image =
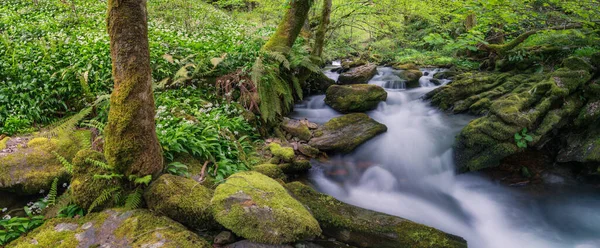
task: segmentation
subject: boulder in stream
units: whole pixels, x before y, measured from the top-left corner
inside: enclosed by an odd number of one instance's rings
[[[442,232],[433,228],[401,218],[357,207],[341,202],[330,196],[325,195],[299,182],[294,182],[285,185],[292,195],[308,208],[319,222],[325,236],[334,238],[339,241],[358,247],[388,248],[407,247],[467,247],[467,242],[460,237]]]
[[[29,233],[8,244],[6,248],[35,247],[190,247],[207,248],[211,247],[209,243],[180,224],[166,217],[156,215],[146,210],[133,210],[109,209],[99,213],[93,213],[79,219],[61,218],[49,219],[41,226]]]
[[[239,236],[254,242],[270,244],[284,244],[318,236],[322,233],[319,224],[306,209],[303,205],[289,195],[284,187],[276,181],[258,172],[250,171],[237,173],[231,176],[223,183],[216,188],[214,196],[211,202],[214,216],[218,222]]]
[[[338,79],[338,83],[343,85],[348,84],[367,84],[377,73],[377,66],[374,64],[368,64],[353,68],[348,71],[341,74]]]
[[[358,84],[354,85],[333,85],[329,87],[326,93],[325,103],[334,109],[342,113],[363,112],[376,109],[379,103],[387,99],[387,93],[381,86],[366,84]]]
[[[387,127],[384,125],[374,120],[364,113],[354,113],[334,118],[318,128],[314,133],[314,137],[309,141],[309,145],[325,152],[335,152],[348,153],[352,151],[357,147],[372,138],[387,131]]]

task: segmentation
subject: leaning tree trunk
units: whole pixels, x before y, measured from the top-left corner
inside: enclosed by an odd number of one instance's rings
[[[110,45],[114,83],[114,90],[111,96],[108,123],[105,133],[105,155],[110,165],[126,175],[157,175],[162,171],[163,165],[162,152],[155,132],[155,105],[152,90],[152,81],[150,63],[147,23],[146,0],[109,0],[107,22],[110,39]]]
[[[282,22],[278,26],[276,33],[272,35],[269,41],[264,45],[263,50],[267,51],[278,52],[285,54],[289,53],[308,16],[311,4],[311,0],[291,0],[289,9],[287,11]]]
[[[314,47],[312,53],[313,56],[320,57],[322,56],[326,33],[328,26],[330,23],[330,19],[332,4],[332,0],[323,0],[323,6],[321,18],[318,28],[315,35],[315,42]]]

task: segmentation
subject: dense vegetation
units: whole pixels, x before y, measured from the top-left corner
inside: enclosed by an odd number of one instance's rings
[[[200,182],[207,177],[217,185],[235,173],[248,170],[265,161],[264,153],[272,154],[276,162],[296,167],[296,162],[278,155],[279,149],[265,148],[263,138],[270,136],[286,139],[276,126],[292,109],[294,102],[302,99],[310,81],[324,63],[338,60],[393,65],[412,63],[421,66],[453,67],[457,71],[507,71],[522,67],[532,73],[548,73],[560,68],[562,60],[569,57],[588,58],[600,51],[600,3],[594,1],[526,0],[487,1],[403,0],[333,0],[329,25],[325,29],[325,42],[321,56],[315,56],[315,35],[322,26],[323,1],[277,0],[154,0],[148,2],[148,32],[152,86],[156,110],[156,133],[165,163],[163,172],[189,177],[191,173],[200,174]],[[48,135],[53,139],[76,129],[93,130],[91,148],[104,153],[105,130],[109,124],[110,96],[114,86],[110,42],[106,20],[107,1],[89,0],[5,0],[0,7],[0,151],[6,148],[5,137]],[[90,178],[106,180],[106,185],[98,190],[92,206],[80,206],[71,201],[60,206],[58,198],[59,178],[51,181],[50,195],[34,204],[39,211],[26,206],[24,216],[0,221],[0,246],[43,224],[41,213],[46,207],[61,206],[51,212],[60,217],[72,217],[103,208],[117,206],[142,207],[142,190],[157,178],[127,175],[112,160],[106,161],[100,156],[91,160],[79,157],[79,164],[95,165],[99,171],[88,172]],[[280,20],[295,15],[300,36],[288,35],[284,49],[277,39]],[[78,178],[72,168],[77,166],[76,155],[55,154],[68,171],[59,181],[67,186],[68,178]],[[518,148],[525,148],[533,138],[518,126]],[[310,8],[307,19],[293,11],[299,2]],[[582,95],[582,99],[592,102],[593,97]],[[113,186],[118,181],[127,186]]]

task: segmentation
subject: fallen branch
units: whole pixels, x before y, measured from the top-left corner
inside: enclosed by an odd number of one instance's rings
[[[579,23],[574,24],[559,26],[550,27],[545,29],[532,30],[527,32],[520,35],[516,38],[509,42],[504,44],[479,44],[479,49],[491,53],[500,54],[504,54],[509,51],[513,49],[522,43],[526,40],[531,36],[541,31],[550,30],[561,30],[578,29],[583,27],[583,25]]]

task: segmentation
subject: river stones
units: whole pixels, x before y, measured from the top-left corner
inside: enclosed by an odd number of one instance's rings
[[[426,95],[427,99],[440,108],[458,113],[466,112],[486,115],[471,122],[465,127],[457,137],[455,147],[455,155],[457,165],[461,171],[474,171],[498,165],[501,159],[519,152],[522,148],[517,147],[515,133],[521,133],[518,137],[523,137],[522,133],[526,129],[528,147],[541,147],[554,137],[553,133],[567,133],[558,131],[568,123],[574,123],[574,118],[578,116],[588,101],[593,100],[581,98],[581,89],[593,84],[591,66],[586,66],[584,60],[569,58],[562,63],[568,66],[546,74],[481,73],[467,73],[459,75],[453,83],[439,88]],[[571,128],[585,130],[585,125]],[[584,149],[574,149],[574,151],[581,151]]]
[[[79,149],[83,148],[90,143],[91,135],[90,131],[77,131],[73,133],[61,133],[52,138],[42,137],[18,137],[6,139],[2,142],[5,149],[0,151],[0,189],[15,192],[21,194],[34,194],[38,193],[42,190],[49,190],[54,179],[57,178],[62,181],[66,181],[69,176],[67,170],[61,163],[53,152],[63,157],[69,161],[72,159]]]
[[[368,64],[357,67],[353,68],[348,71],[341,74],[338,79],[338,84],[346,85],[347,84],[365,84],[369,82],[377,73],[377,66],[374,64]]]
[[[325,236],[334,238],[339,241],[358,247],[388,248],[407,247],[467,247],[466,241],[460,237],[445,233],[435,229],[402,218],[380,213],[346,204],[332,197],[320,193],[309,187],[298,182],[294,182],[285,185],[291,194],[309,209],[320,224]]]
[[[293,136],[298,138],[301,140],[308,141],[311,137],[312,136],[311,132],[307,123],[302,121],[288,118],[284,118],[283,122],[281,124],[281,128],[285,131]]]
[[[209,243],[180,224],[166,217],[156,215],[146,210],[135,210],[109,209],[99,213],[91,213],[80,219],[61,218],[49,219],[41,226],[5,246],[10,248],[27,247],[192,247],[207,248],[212,247]]]
[[[398,76],[403,79],[407,81],[407,85],[414,85],[414,84],[419,82],[419,79],[423,76],[423,72],[422,72],[418,69],[411,69],[409,70],[403,70],[398,73]],[[413,87],[408,87],[411,88],[415,88]]]
[[[239,236],[254,242],[270,244],[285,244],[321,235],[321,230],[318,223],[306,209],[303,205],[289,195],[284,187],[274,180],[257,172],[250,171],[237,173],[231,176],[223,183],[216,188],[214,196],[211,201],[214,217],[219,223]]]
[[[367,115],[363,113],[354,113],[334,118],[318,128],[313,135],[314,137],[309,141],[309,145],[325,152],[333,152],[348,153],[352,151],[357,147],[377,135],[387,131],[387,127],[384,125],[372,119]]]
[[[168,174],[164,174],[156,180],[149,186],[144,195],[148,208],[159,214],[167,216],[191,228],[201,230],[209,229],[218,226],[213,217],[210,207],[210,203],[213,192],[199,183],[192,179]]]
[[[325,103],[337,111],[342,113],[363,112],[376,109],[379,103],[387,99],[387,92],[381,87],[376,85],[362,84],[357,84],[355,85],[333,85],[329,87],[326,93]]]

